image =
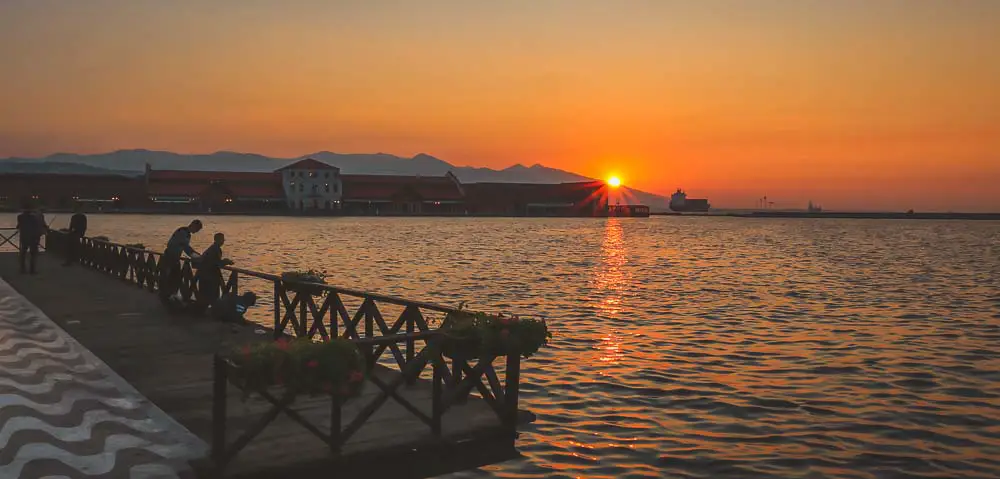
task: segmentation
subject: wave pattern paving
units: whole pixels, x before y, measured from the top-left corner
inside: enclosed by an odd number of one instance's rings
[[[0,280],[0,479],[54,477],[79,478],[176,478],[193,476],[187,461],[204,456],[204,444],[181,427],[169,419],[63,331],[6,283]]]

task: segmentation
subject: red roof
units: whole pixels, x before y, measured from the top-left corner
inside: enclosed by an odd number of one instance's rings
[[[599,181],[583,182],[552,184],[506,183],[476,183],[464,185],[469,201],[487,204],[494,204],[506,202],[523,204],[532,203],[574,203],[579,204],[601,199],[607,195],[605,182]]]
[[[306,158],[280,168],[275,171],[281,171],[287,169],[323,170],[326,169],[339,169],[336,167],[328,164],[311,158]]]
[[[176,180],[197,181],[204,181],[206,182],[214,180],[225,181],[280,181],[279,176],[273,172],[249,172],[227,171],[195,171],[173,170],[150,170],[149,175],[150,181]]]
[[[432,177],[381,175],[342,175],[344,201],[359,200],[389,200],[393,199],[421,201],[456,201],[463,200],[464,196],[458,183],[448,176]]]
[[[170,182],[168,183],[162,183],[150,184],[148,188],[148,194],[152,196],[171,196],[196,197],[202,194],[207,189],[209,185],[201,183],[183,182]]]

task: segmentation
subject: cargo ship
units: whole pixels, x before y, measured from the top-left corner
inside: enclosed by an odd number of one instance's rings
[[[680,189],[678,189],[671,197],[669,207],[672,211],[679,212],[707,212],[711,207],[707,199],[700,199],[688,198],[685,192]]]

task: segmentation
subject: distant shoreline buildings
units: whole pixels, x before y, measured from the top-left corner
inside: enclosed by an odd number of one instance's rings
[[[452,172],[442,176],[345,175],[336,167],[314,159],[307,158],[269,172],[154,170],[147,165],[144,172],[133,176],[117,174],[0,173],[0,209],[15,210],[29,204],[52,210],[69,209],[81,204],[87,211],[170,213],[274,214],[333,216],[521,216],[559,217],[649,216],[649,208],[641,205],[617,205],[609,208],[609,186],[603,181],[593,181],[550,184],[524,183],[461,183]]]

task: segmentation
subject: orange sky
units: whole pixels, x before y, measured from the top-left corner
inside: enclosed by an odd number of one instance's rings
[[[602,178],[615,171],[632,187],[665,194],[680,186],[718,206],[751,206],[765,193],[779,206],[802,207],[810,198],[830,209],[1000,210],[1000,78],[1000,2],[989,0],[835,0],[680,1],[664,0],[544,0],[536,2],[357,0],[331,2],[303,1],[4,0],[0,10],[0,157],[142,148],[189,152],[232,150],[293,157],[315,151],[429,153],[458,165],[501,167],[539,163]]]

